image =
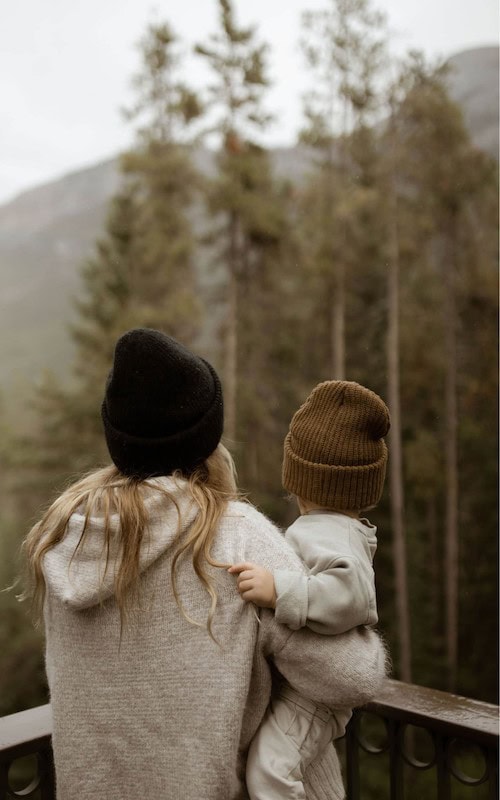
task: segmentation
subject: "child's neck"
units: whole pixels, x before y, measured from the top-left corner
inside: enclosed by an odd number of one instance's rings
[[[301,498],[296,498],[301,516],[315,511],[319,511],[343,514],[355,519],[360,519],[360,510],[350,510],[336,509],[318,505]]]

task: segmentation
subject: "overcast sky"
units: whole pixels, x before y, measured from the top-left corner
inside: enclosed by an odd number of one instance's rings
[[[137,42],[152,17],[167,19],[186,44],[186,51],[216,28],[218,3],[214,0],[71,0],[11,0],[3,3],[0,32],[0,203],[23,190],[116,154],[130,143],[132,132],[119,111],[130,100],[129,79],[138,66]],[[498,43],[498,0],[375,0],[374,5],[387,14],[395,52],[401,53],[414,46],[431,56],[447,56],[464,49]],[[327,0],[233,0],[239,24],[257,24],[261,38],[271,45],[270,75],[274,85],[267,99],[278,120],[266,136],[270,144],[291,144],[295,140],[301,117],[300,96],[308,84],[298,44],[301,11],[327,6]],[[199,85],[206,81],[201,60],[189,55],[186,65],[187,78]]]

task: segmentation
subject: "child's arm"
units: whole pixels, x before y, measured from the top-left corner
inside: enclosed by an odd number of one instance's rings
[[[361,564],[355,556],[339,555],[329,567],[318,573],[306,575],[294,571],[280,570],[273,573],[259,565],[248,562],[239,563],[229,568],[228,572],[238,575],[237,588],[245,602],[253,602],[260,607],[276,609],[276,620],[295,630],[305,626],[320,634],[338,634],[362,624],[375,624],[378,620],[375,603],[375,595],[371,568]]]
[[[275,607],[277,621],[285,624],[295,630],[306,626],[318,633],[329,635],[342,633],[360,625],[372,625],[378,622],[373,571],[370,565],[361,562],[355,555],[339,554],[319,571],[311,571],[308,575],[286,570],[277,570],[274,574],[274,581],[277,600]]]

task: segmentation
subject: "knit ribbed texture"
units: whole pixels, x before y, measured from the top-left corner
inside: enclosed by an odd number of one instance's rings
[[[221,384],[215,371],[209,363],[195,355],[174,339],[159,331],[139,328],[126,332],[116,343],[113,366],[109,375],[101,411],[107,444],[112,460],[122,473],[139,478],[168,475],[178,469],[184,472],[191,471],[214,451],[221,438],[223,426],[223,404]]]
[[[290,682],[315,701],[346,707],[366,703],[379,689],[385,673],[385,652],[375,632],[363,628],[336,636],[322,636],[305,629],[295,632],[277,623],[271,610],[260,610],[260,625],[253,606],[240,600],[235,579],[223,569],[213,569],[219,600],[214,622],[215,644],[204,629],[190,624],[182,615],[173,596],[170,575],[173,554],[177,541],[177,510],[161,496],[158,502],[147,504],[151,524],[143,544],[141,594],[120,640],[120,616],[112,595],[113,549],[109,571],[105,574],[106,549],[103,545],[103,528],[98,519],[90,518],[87,538],[68,565],[81,533],[83,517],[75,514],[65,538],[46,554],[44,564],[48,592],[45,613],[47,652],[46,657],[53,716],[53,742],[58,800],[245,800],[248,796],[244,786],[246,751],[266,711],[271,689],[270,659]],[[270,569],[304,570],[302,563],[272,524],[246,503],[232,503],[222,521],[212,553],[219,562],[258,561]],[[342,781],[333,745],[306,773],[306,797],[310,800],[343,797]],[[188,558],[180,560],[178,586],[187,612],[203,624],[211,603]],[[194,509],[169,478],[159,478],[160,485],[174,494],[185,524],[181,537],[188,535]]]
[[[340,766],[336,752],[334,748],[327,748],[318,760],[313,762],[307,770],[305,775],[304,786],[307,798],[314,797],[318,800],[344,800],[345,796]]]
[[[318,385],[293,417],[285,440],[282,479],[286,490],[304,499],[319,505],[337,510],[357,510],[366,509],[377,504],[383,491],[387,459],[387,448],[383,438],[391,427],[387,405],[374,392],[354,382],[342,381],[328,381]]]

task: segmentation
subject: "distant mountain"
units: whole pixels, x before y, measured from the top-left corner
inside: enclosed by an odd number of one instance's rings
[[[0,209],[0,384],[2,394],[25,394],[26,388],[43,369],[55,367],[58,373],[68,362],[70,350],[66,325],[72,316],[71,297],[78,287],[78,268],[102,226],[107,204],[118,184],[118,175],[115,162],[106,162],[90,169],[65,176],[59,180],[26,192]]]
[[[70,363],[71,347],[66,325],[73,316],[72,299],[79,289],[79,266],[90,253],[95,239],[101,232],[108,202],[119,185],[118,160],[110,160],[90,168],[69,174],[59,180],[26,191],[0,209],[0,387],[8,406],[13,406],[13,397],[26,396],[33,381],[46,367],[60,373]],[[450,59],[450,91],[455,100],[460,103],[473,140],[478,146],[498,158],[498,47],[487,47],[459,53]],[[294,180],[303,175],[309,162],[305,148],[274,149],[272,156],[276,173]],[[199,168],[207,175],[214,170],[213,153],[201,149],[196,156]]]
[[[475,145],[498,160],[499,154],[499,48],[492,46],[460,52],[449,59],[450,71],[449,79],[451,96],[463,109],[465,121]]]
[[[108,202],[119,186],[118,159],[113,159],[84,170],[69,174],[58,180],[25,192],[0,208],[0,398],[4,396],[7,406],[11,406],[11,398],[26,394],[30,385],[46,368],[60,374],[69,363],[72,345],[67,330],[67,325],[74,315],[73,300],[79,290],[79,267],[92,252],[95,240],[102,233]],[[305,148],[282,148],[272,152],[277,173],[292,179],[305,171],[308,161]],[[196,154],[197,167],[207,176],[215,170],[214,153],[201,148]],[[197,228],[203,223],[202,209],[194,209],[193,222]],[[206,285],[208,276],[201,274],[200,283]]]

